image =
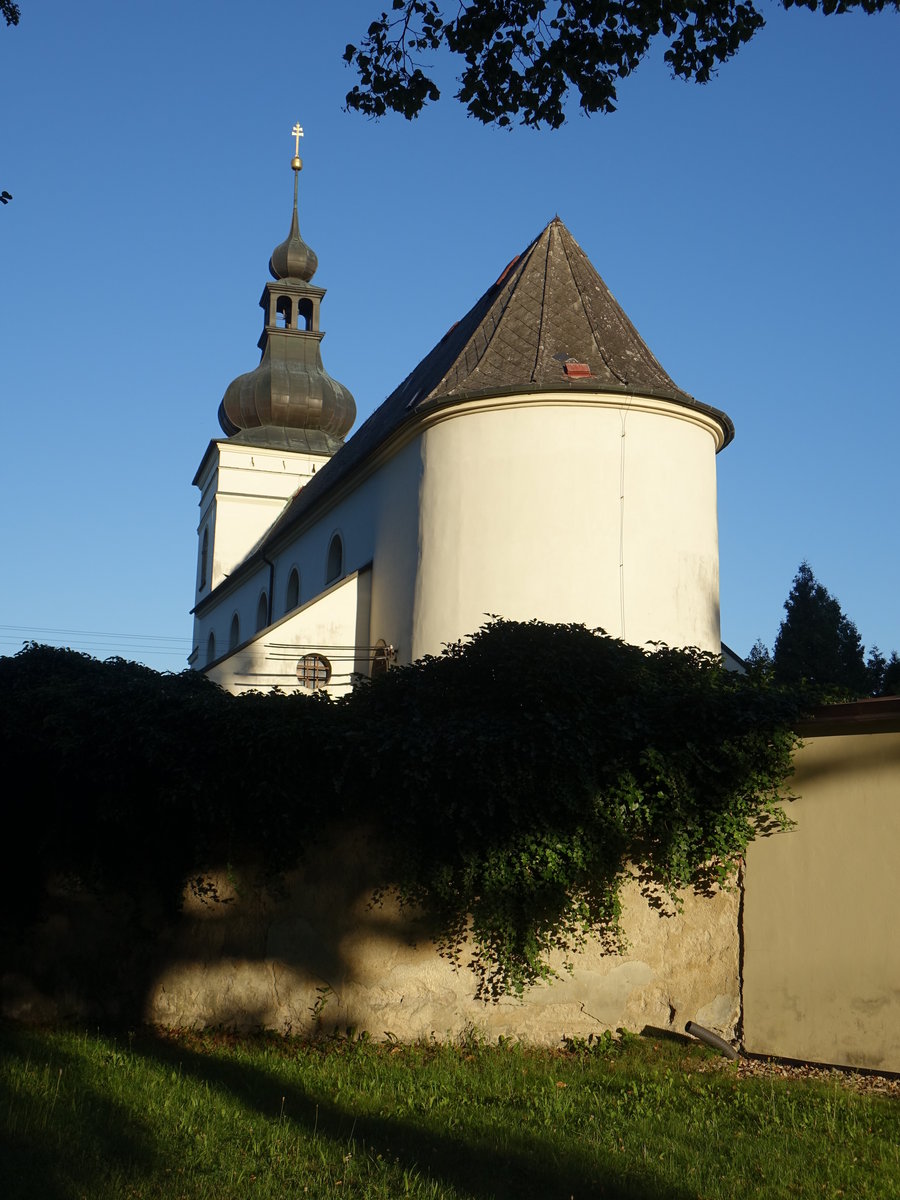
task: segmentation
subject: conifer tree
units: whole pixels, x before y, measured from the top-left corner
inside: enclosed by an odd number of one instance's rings
[[[890,656],[886,663],[879,691],[879,695],[892,696],[900,695],[900,657],[895,650]]]
[[[871,695],[877,696],[882,694],[888,661],[882,653],[877,645],[872,645],[866,660],[866,667],[868,674],[868,690]]]
[[[839,603],[815,577],[808,563],[804,561],[800,566],[785,604],[786,616],[782,622],[774,645],[773,664],[776,677],[785,682],[806,681],[817,686],[845,691],[857,696],[863,696],[871,693],[870,675],[864,660],[864,647],[855,625],[842,610]]]

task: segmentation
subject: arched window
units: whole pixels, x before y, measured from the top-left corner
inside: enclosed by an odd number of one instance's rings
[[[305,655],[297,662],[296,673],[301,686],[312,690],[323,687],[330,681],[332,671],[330,661],[323,655],[313,653]]]
[[[331,539],[328,551],[326,570],[326,584],[338,579],[343,574],[343,546],[341,537],[336,532]]]
[[[290,573],[287,585],[286,598],[286,612],[291,611],[299,605],[300,597],[300,578],[298,570],[295,566]]]
[[[292,302],[290,298],[285,296],[278,296],[276,303],[276,312],[278,320],[275,322],[282,328],[290,329],[292,325]]]
[[[199,588],[202,589],[206,586],[208,578],[208,561],[209,539],[209,531],[208,526],[204,530],[202,540],[201,548],[200,577]]]
[[[213,631],[211,631],[207,643],[207,654],[206,658],[207,664],[211,663],[216,658],[216,648],[215,635]]]
[[[266,592],[264,590],[259,597],[256,618],[256,631],[258,632],[266,627],[268,623],[268,600]]]
[[[238,614],[234,613],[231,623],[229,637],[229,651],[233,651],[238,645],[240,641],[240,624]]]
[[[298,303],[298,313],[297,328],[300,329],[310,330],[312,326],[313,314],[313,306],[312,301],[308,298],[301,298]]]

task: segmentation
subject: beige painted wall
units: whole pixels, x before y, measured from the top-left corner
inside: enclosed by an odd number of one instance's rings
[[[874,714],[900,702],[892,699],[852,706],[869,724],[834,721],[829,732],[809,736],[797,755],[792,790],[799,798],[788,807],[797,829],[752,843],[748,851],[745,881],[743,991],[745,1048],[756,1053],[900,1072],[900,868],[900,717],[873,726]]]

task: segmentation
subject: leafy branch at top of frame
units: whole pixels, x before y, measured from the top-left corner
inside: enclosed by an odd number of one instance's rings
[[[479,0],[448,5],[431,0],[393,0],[392,8],[371,22],[359,44],[348,44],[343,57],[360,77],[346,96],[347,108],[377,118],[392,110],[411,120],[441,95],[435,80],[423,71],[421,56],[445,51],[462,63],[456,98],[465,105],[470,115],[487,124],[558,128],[566,120],[566,103],[572,94],[586,114],[614,112],[617,105],[617,85],[635,71],[659,38],[666,42],[664,59],[674,77],[703,84],[761,30],[766,20],[754,0],[694,0],[669,5],[650,0]],[[778,0],[783,9],[798,7],[831,15],[858,11],[870,14],[899,8],[896,0]]]

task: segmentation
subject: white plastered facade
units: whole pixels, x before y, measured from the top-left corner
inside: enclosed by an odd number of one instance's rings
[[[310,652],[328,657],[334,672],[328,689],[339,694],[370,669],[376,646],[387,645],[401,664],[431,653],[477,629],[492,614],[511,619],[580,622],[636,644],[658,641],[720,652],[715,458],[724,438],[720,424],[704,410],[650,397],[581,392],[535,393],[445,403],[405,425],[323,495],[284,536],[268,538],[265,560],[239,568],[312,472],[313,459],[216,443],[217,462],[209,452],[195,482],[202,487],[200,545],[207,525],[218,552],[211,569],[212,598],[198,592],[193,663],[230,690],[298,686],[296,663]],[[337,534],[343,547],[339,578],[328,578],[329,547]],[[300,573],[298,607],[288,609],[288,580],[293,569]],[[227,649],[235,613],[242,633],[234,651]],[[257,629],[262,594],[270,607],[266,626]],[[217,649],[212,661],[206,653],[211,632]]]

